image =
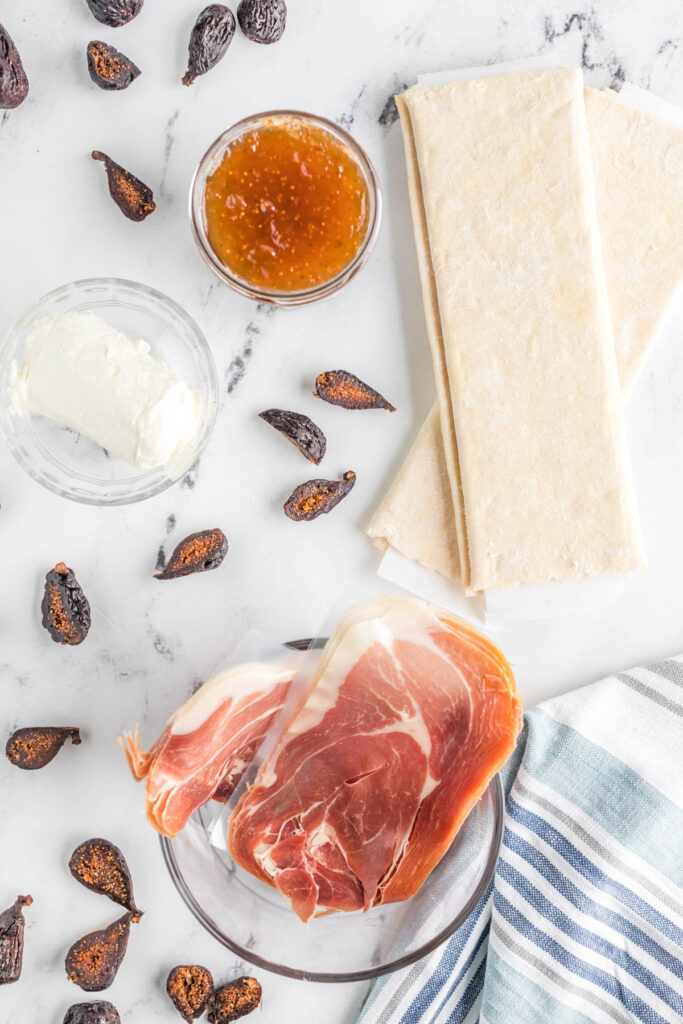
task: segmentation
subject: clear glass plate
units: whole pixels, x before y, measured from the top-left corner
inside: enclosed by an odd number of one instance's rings
[[[302,923],[279,893],[236,866],[228,853],[211,845],[208,834],[215,817],[213,804],[197,811],[182,832],[172,840],[161,836],[162,853],[173,881],[189,909],[212,936],[243,959],[272,972],[294,978],[320,982],[344,982],[373,979],[415,962],[444,942],[469,916],[492,878],[502,835],[504,802],[500,778],[495,776],[459,831],[451,847],[416,895],[406,902],[376,907],[365,913],[333,913]]]
[[[42,297],[28,309],[10,330],[0,350],[0,425],[14,456],[32,478],[59,495],[86,504],[112,506],[140,501],[158,494],[179,480],[196,462],[211,434],[217,412],[217,379],[214,361],[205,338],[194,320],[174,301],[156,290],[137,283],[111,278],[100,278],[77,281],[63,286]],[[153,469],[138,469],[108,454],[103,448],[74,431],[47,418],[14,410],[10,405],[8,393],[13,363],[23,361],[26,340],[36,322],[43,317],[77,311],[91,311],[132,338],[144,338],[151,346],[153,355],[168,364],[175,373],[201,392],[202,412],[196,433],[170,463]]]

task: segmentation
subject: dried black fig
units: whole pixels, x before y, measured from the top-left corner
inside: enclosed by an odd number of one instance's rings
[[[259,982],[252,977],[243,976],[216,990],[211,1001],[208,1017],[209,1024],[229,1024],[250,1013],[260,1005],[262,990]]]
[[[32,904],[32,896],[18,896],[14,904],[9,908],[0,914],[0,985],[16,982],[20,978],[23,958],[25,922],[23,916],[23,908]]]
[[[284,505],[285,514],[295,521],[312,521],[322,514],[329,512],[345,498],[355,484],[356,476],[354,472],[350,471],[345,473],[341,481],[318,479],[310,480],[302,484],[294,490]]]
[[[320,463],[326,451],[326,438],[321,429],[307,416],[287,410],[270,409],[258,414],[262,419],[284,435],[289,440],[301,451],[303,455],[316,465]]]
[[[108,927],[88,934],[74,943],[70,948],[65,959],[65,966],[67,977],[84,991],[95,992],[104,990],[112,984],[125,955],[129,939],[131,922],[139,921],[141,914],[129,912]]]
[[[40,769],[50,763],[63,746],[67,739],[71,738],[72,744],[77,745],[81,744],[80,730],[76,727],[30,727],[17,730],[10,737],[6,745],[6,756],[13,765],[24,770],[35,770]]]
[[[111,27],[120,27],[128,23],[139,14],[142,9],[144,0],[86,0],[87,5],[95,18],[101,23]]]
[[[93,40],[87,46],[87,58],[88,70],[92,81],[102,89],[108,91],[120,91],[126,89],[141,73],[140,69],[127,57],[117,49],[101,41]]]
[[[92,158],[105,164],[110,194],[115,203],[128,219],[138,222],[142,221],[156,209],[152,190],[139,179],[102,152],[97,150],[92,152]]]
[[[161,580],[175,579],[196,573],[218,568],[222,563],[228,550],[228,542],[222,530],[216,528],[191,534],[182,540],[175,548],[168,562],[161,572],[155,574],[155,578]]]
[[[315,382],[314,395],[331,404],[354,410],[369,409],[384,409],[392,412],[396,409],[378,392],[349,372],[342,370],[324,372],[318,375]]]
[[[196,78],[212,69],[224,56],[231,42],[235,32],[235,18],[229,8],[221,4],[210,4],[200,14],[192,30],[189,45],[188,68],[181,82],[187,86],[192,85]]]
[[[68,1009],[62,1024],[121,1024],[117,1009],[110,1002],[104,1001],[94,1001],[96,1002],[74,1004]]]
[[[208,1005],[214,990],[212,974],[205,967],[194,965],[179,965],[170,971],[167,981],[167,992],[174,1005],[187,1024],[202,1016]]]
[[[237,12],[237,16],[241,29],[248,38],[257,43],[268,44],[276,42],[282,37],[286,26],[287,9],[285,0],[241,0]]]
[[[124,856],[119,848],[107,840],[100,838],[93,838],[79,845],[74,851],[69,862],[70,871],[74,878],[91,891],[104,895],[133,913],[140,913],[135,906],[131,874]]]
[[[29,83],[20,57],[15,45],[5,28],[0,24],[0,109],[13,109],[17,107],[25,100],[29,90]]]
[[[63,645],[78,645],[86,638],[91,624],[90,605],[72,570],[61,562],[47,573],[43,599],[41,604],[42,624],[54,641]]]

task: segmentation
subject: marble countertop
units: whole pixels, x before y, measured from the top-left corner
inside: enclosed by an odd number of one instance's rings
[[[152,742],[170,713],[211,673],[242,634],[252,626],[277,639],[315,634],[333,603],[360,595],[373,582],[380,555],[361,532],[433,401],[433,385],[411,233],[400,134],[391,97],[423,71],[482,64],[540,53],[583,64],[590,85],[639,84],[674,102],[683,103],[683,8],[673,0],[652,0],[643,16],[634,5],[602,0],[575,11],[556,0],[475,4],[403,0],[291,0],[287,33],[275,47],[258,47],[238,33],[223,63],[189,90],[180,86],[189,32],[200,3],[149,0],[140,18],[115,32],[93,22],[83,1],[0,3],[0,17],[20,48],[31,84],[30,98],[17,110],[0,113],[0,336],[33,299],[68,280],[103,275],[136,279],[170,294],[194,316],[206,333],[218,365],[221,393],[217,429],[198,466],[171,490],[141,505],[107,510],[69,504],[31,482],[0,445],[0,722],[3,736],[22,724],[80,724],[85,742],[36,775],[0,763],[2,835],[0,902],[4,908],[19,892],[32,892],[23,980],[0,990],[1,1024],[57,1024],[80,993],[65,980],[61,961],[70,942],[114,918],[100,900],[71,882],[65,863],[77,841],[102,833],[126,851],[145,915],[109,995],[126,1024],[178,1021],[163,990],[167,970],[177,962],[200,961],[225,980],[246,968],[205,934],[179,899],[162,863],[156,836],[144,821],[142,791],[131,782],[115,739],[139,720],[144,741]],[[353,132],[375,161],[385,192],[386,217],[377,250],[360,277],[331,302],[289,311],[254,305],[215,280],[194,249],[185,208],[191,172],[207,146],[224,128],[249,113],[277,107],[308,109],[336,120]],[[683,507],[683,310],[679,304],[629,401],[627,414],[649,569],[628,581],[621,600],[597,613],[507,628],[496,637],[513,663],[527,704],[633,664],[682,650]],[[307,525],[292,524],[280,511],[283,499],[308,474],[301,456],[256,417],[269,406],[293,407],[316,416],[328,435],[327,473],[356,470],[357,488],[334,514]],[[366,988],[293,982],[259,972],[264,988],[261,1024],[289,1024],[311,1020],[351,1024]],[[61,558],[73,567],[91,599],[94,623],[86,644],[70,650],[54,645],[40,626],[39,607],[44,573]],[[162,586],[151,578],[161,546],[166,554],[188,532],[221,525],[231,549],[220,571]],[[377,386],[399,409],[394,415],[352,415],[316,402],[309,390],[317,372],[342,365]],[[107,195],[102,169],[88,155],[100,147],[154,187],[159,210],[142,225],[125,221]],[[144,68],[141,79],[123,94],[103,94],[87,78],[84,51],[91,37],[112,41]]]

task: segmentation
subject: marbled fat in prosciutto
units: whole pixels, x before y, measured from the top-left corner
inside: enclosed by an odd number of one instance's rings
[[[408,899],[416,892],[449,847],[463,821],[513,749],[522,724],[521,705],[510,666],[489,640],[465,623],[416,600],[385,597],[357,607],[343,619],[324,650],[312,690],[262,766],[254,785],[244,793],[228,823],[228,848],[235,861],[253,875],[280,890],[303,921],[322,910],[366,910],[375,905]]]
[[[162,834],[172,837],[184,827],[192,813],[212,799],[224,801],[228,799],[284,706],[294,673],[292,663],[276,665],[264,663],[246,664],[225,672],[203,686],[170,719],[162,734],[148,752],[141,748],[137,727],[134,736],[129,732],[120,740],[132,772],[137,780],[146,779],[146,811],[151,824]]]

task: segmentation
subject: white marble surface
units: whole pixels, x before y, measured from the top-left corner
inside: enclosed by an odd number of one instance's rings
[[[71,279],[105,274],[137,279],[171,294],[200,322],[213,348],[221,379],[221,407],[215,434],[197,470],[175,488],[143,505],[110,511],[80,507],[56,498],[25,477],[4,446],[0,447],[0,723],[3,736],[21,724],[80,724],[86,741],[38,774],[22,773],[1,762],[0,905],[29,890],[32,894],[23,980],[0,990],[1,1024],[57,1024],[80,993],[63,978],[62,957],[73,938],[114,918],[113,907],[72,882],[65,865],[75,842],[100,833],[121,844],[129,858],[145,918],[132,937],[128,958],[109,993],[127,1024],[178,1020],[162,989],[166,972],[177,961],[204,961],[220,979],[239,973],[243,967],[204,933],[177,896],[160,860],[157,839],[143,818],[142,791],[131,782],[114,739],[139,719],[145,740],[152,741],[168,715],[251,625],[283,638],[313,633],[340,592],[363,594],[380,559],[361,529],[398,466],[432,401],[433,391],[410,228],[400,140],[390,96],[422,72],[551,52],[582,63],[592,85],[634,82],[683,104],[683,8],[674,0],[652,0],[646,5],[606,0],[575,10],[555,0],[469,4],[447,0],[290,0],[289,24],[281,44],[260,48],[238,35],[222,65],[188,91],[179,84],[189,30],[200,5],[180,0],[147,0],[143,14],[127,28],[109,31],[92,20],[83,0],[7,0],[0,13],[24,56],[32,93],[21,109],[0,114],[0,335],[35,297]],[[376,162],[386,195],[387,215],[377,252],[362,276],[331,302],[293,312],[256,307],[215,281],[196,253],[187,224],[186,195],[193,168],[209,142],[225,127],[248,113],[275,107],[307,108],[349,126]],[[683,571],[683,363],[680,344],[683,311],[679,305],[628,404],[628,421],[650,569],[628,581],[622,600],[597,614],[509,628],[497,638],[512,661],[528,704],[626,665],[683,650]],[[257,412],[272,405],[298,408],[315,416],[328,434],[327,473],[356,469],[358,486],[337,513],[307,526],[290,523],[279,508],[292,486],[308,477],[306,462],[257,418]],[[363,986],[329,987],[290,982],[260,972],[264,983],[263,1024],[351,1023],[364,995]],[[74,567],[93,604],[93,627],[85,645],[72,650],[53,645],[39,623],[39,604],[44,573],[61,558]],[[158,553],[195,529],[221,525],[231,540],[230,554],[220,571],[162,586],[151,578]],[[374,383],[399,407],[396,415],[352,414],[316,403],[309,391],[316,372],[341,365]],[[126,222],[107,197],[102,169],[88,158],[92,148],[102,148],[154,186],[160,209],[143,225]],[[111,40],[140,64],[144,76],[123,94],[102,94],[88,79],[83,50],[91,37]]]

